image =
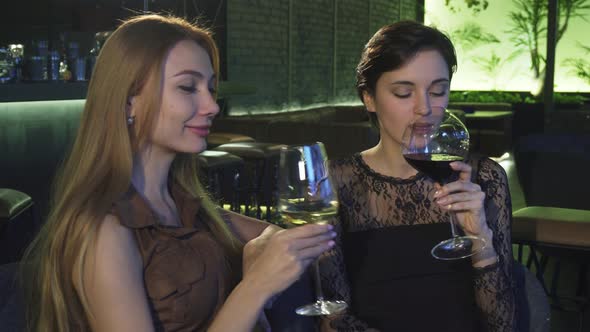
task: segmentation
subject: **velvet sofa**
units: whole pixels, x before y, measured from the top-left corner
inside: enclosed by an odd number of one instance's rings
[[[0,205],[9,212],[2,221],[0,236],[0,264],[19,260],[24,250],[38,230],[48,211],[50,188],[57,168],[75,137],[85,100],[60,101],[10,102],[0,103],[0,188],[7,193]],[[15,205],[23,203],[22,195],[28,195],[32,201],[32,206],[16,216],[10,215]]]
[[[84,100],[64,100],[56,101],[14,102],[0,103],[0,188],[11,188],[25,193],[32,197],[39,215],[44,215],[47,211],[50,188],[55,172],[75,138],[80,118],[84,105]]]

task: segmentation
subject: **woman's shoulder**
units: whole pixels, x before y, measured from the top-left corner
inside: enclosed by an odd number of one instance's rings
[[[487,156],[479,154],[473,154],[469,156],[467,163],[472,167],[474,178],[475,176],[479,183],[480,181],[484,180],[497,179],[506,179],[507,175],[505,169],[496,161]]]
[[[73,282],[77,292],[85,294],[90,304],[91,312],[98,325],[109,326],[113,320],[125,318],[120,309],[124,307],[127,313],[130,309],[134,313],[131,321],[127,320],[125,323],[138,324],[142,329],[147,328],[151,322],[145,295],[143,272],[143,261],[135,241],[133,231],[120,223],[118,218],[112,214],[107,214],[100,223],[98,234],[94,246],[90,246],[83,265],[83,279],[73,278]]]
[[[337,159],[333,159],[329,160],[329,162],[330,168],[335,170],[342,169],[350,168],[354,166],[354,162],[355,158],[360,154],[357,153],[355,154],[344,157],[339,158]]]
[[[142,259],[137,246],[133,230],[123,225],[116,215],[108,213],[103,217],[98,226],[97,234],[94,246],[89,246],[88,256],[94,264],[85,266],[86,272],[93,274],[96,270],[104,267],[110,270],[116,269],[116,264],[121,264],[122,271],[128,270],[141,271],[142,267]],[[117,263],[113,262],[113,257],[117,257]],[[75,286],[80,287],[77,283]]]
[[[126,246],[131,245],[135,246],[135,238],[133,230],[124,224],[117,215],[111,213],[107,213],[100,224],[98,234],[98,243],[103,242],[109,244],[113,244],[113,242],[117,242],[118,245],[122,245]]]
[[[338,181],[340,182],[347,179],[349,180],[353,178],[355,171],[359,167],[358,160],[360,154],[356,153],[356,154],[341,158],[329,161],[329,171],[334,181]]]

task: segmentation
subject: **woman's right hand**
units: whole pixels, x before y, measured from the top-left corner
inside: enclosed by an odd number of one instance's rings
[[[243,282],[256,289],[269,298],[285,289],[298,279],[308,266],[312,262],[320,255],[333,247],[335,234],[331,225],[323,225],[312,224],[290,229],[281,229],[272,225],[267,227],[260,235],[247,243],[244,248],[243,255]]]

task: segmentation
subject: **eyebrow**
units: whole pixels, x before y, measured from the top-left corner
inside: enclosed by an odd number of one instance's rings
[[[396,82],[392,82],[391,85],[409,85],[413,86],[415,85],[413,82],[409,81],[394,81]],[[438,78],[440,79],[436,79],[431,82],[431,86],[438,83],[446,82],[446,83],[450,82],[449,79],[445,78]]]
[[[172,76],[175,77],[183,75],[189,75],[193,76],[198,80],[203,80],[205,79],[205,75],[202,73],[198,71],[192,70],[183,70]],[[216,78],[215,74],[214,76],[213,74],[209,80],[210,81],[214,81]]]

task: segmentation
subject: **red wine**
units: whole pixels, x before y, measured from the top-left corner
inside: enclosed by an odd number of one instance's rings
[[[429,176],[434,180],[440,183],[449,178],[453,174],[454,170],[450,167],[450,163],[454,161],[462,161],[463,157],[446,154],[431,154],[418,153],[414,154],[405,154],[404,157],[409,164],[419,171]]]

